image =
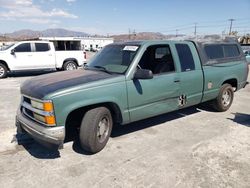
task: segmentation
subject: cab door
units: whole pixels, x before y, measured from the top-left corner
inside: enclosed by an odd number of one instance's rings
[[[171,55],[170,49],[168,45],[161,45],[159,46],[150,46],[144,53],[142,57],[138,67],[145,69],[151,70],[154,74],[152,79],[134,79],[127,81],[128,101],[129,110],[130,116],[130,121],[136,121],[168,112],[178,109],[179,95],[179,75],[176,70],[175,65],[171,70],[166,68],[165,70],[161,70],[161,66],[165,62],[161,62],[165,55]],[[170,63],[166,61],[165,63]],[[170,62],[174,64],[174,62]]]
[[[31,43],[27,42],[26,43],[22,43],[18,45],[14,48],[14,52],[11,57],[11,61],[13,65],[13,70],[21,70],[30,69],[34,60],[33,53],[31,49]]]
[[[56,61],[55,57],[55,53],[54,48],[53,50],[50,44],[46,42],[36,42],[34,43],[33,44],[34,48],[33,59],[34,57],[33,67],[35,67],[37,69],[50,69],[55,68],[55,61]]]
[[[180,42],[175,44],[175,46],[177,54],[180,67],[180,86],[180,90],[179,107],[181,108],[195,105],[200,103],[202,98],[203,92],[203,74],[199,57],[197,51],[195,47],[192,43],[188,42]]]

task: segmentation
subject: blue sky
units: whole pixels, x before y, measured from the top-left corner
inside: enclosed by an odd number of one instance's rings
[[[233,26],[233,30],[237,30],[241,34],[250,33],[250,0],[0,0],[0,33],[7,33],[22,29],[42,30],[50,28],[62,28],[94,34],[112,35],[113,34],[124,34],[129,32],[129,30],[137,32],[160,32],[166,34],[192,34],[194,31],[194,25],[197,24],[197,34],[220,34],[223,32],[228,33],[230,23],[227,19],[234,18]]]

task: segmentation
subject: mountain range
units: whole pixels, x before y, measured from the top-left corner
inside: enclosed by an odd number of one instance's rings
[[[4,41],[13,40],[20,40],[33,39],[41,37],[83,37],[92,36],[89,34],[84,32],[80,32],[63,29],[57,28],[59,29],[49,29],[42,31],[37,31],[31,30],[25,29],[27,30],[21,30],[10,33],[0,34],[0,40]],[[165,39],[176,36],[174,35],[165,35],[161,33],[157,32],[142,32],[138,33],[128,34],[123,34],[113,35],[109,37],[113,37],[115,41],[134,40],[140,40],[159,39]],[[96,36],[95,34],[95,37],[105,37],[103,36]]]
[[[0,34],[2,37],[9,38],[16,40],[31,39],[41,37],[84,37],[89,36],[89,34],[84,32],[80,32],[63,29],[57,28],[59,29],[49,29],[42,31],[26,30],[21,30],[10,33]]]

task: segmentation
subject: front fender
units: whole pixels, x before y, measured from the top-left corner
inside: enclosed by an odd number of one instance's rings
[[[125,82],[116,83],[109,85],[82,90],[64,95],[56,97],[53,100],[54,105],[57,124],[59,126],[64,126],[67,118],[70,113],[75,110],[81,108],[92,105],[97,105],[103,103],[115,103],[119,108],[122,116],[123,122],[124,123],[125,121],[125,123],[129,122],[129,117],[127,97]]]

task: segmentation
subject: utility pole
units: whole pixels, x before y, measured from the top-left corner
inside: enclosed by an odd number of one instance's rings
[[[225,34],[225,30],[223,30],[222,33],[221,37],[224,38]]]
[[[135,41],[136,36],[136,32],[134,28],[133,32],[132,36],[133,34],[133,38]]]
[[[229,35],[231,35],[232,29],[232,24],[234,20],[235,22],[235,19],[231,19],[227,20],[231,22],[230,23]]]
[[[196,38],[197,32],[197,23],[194,23],[194,35]]]
[[[176,29],[176,38],[178,35],[178,29]]]
[[[128,37],[130,41],[131,38],[131,31],[129,27],[129,34]]]

